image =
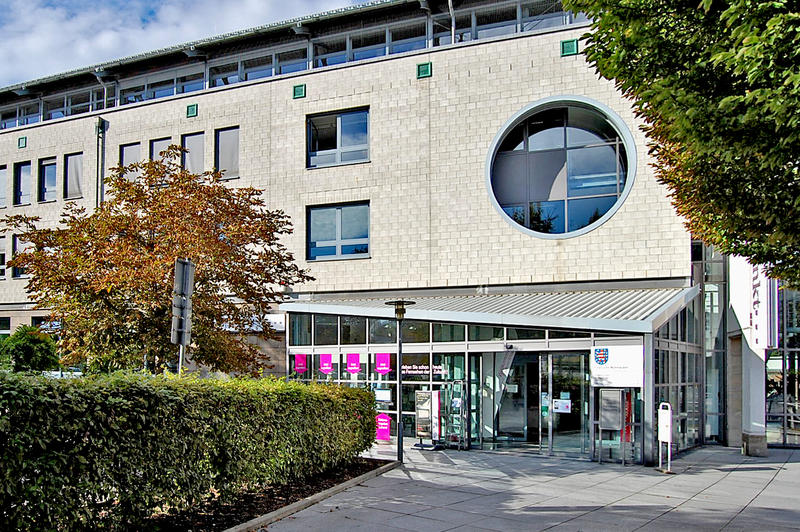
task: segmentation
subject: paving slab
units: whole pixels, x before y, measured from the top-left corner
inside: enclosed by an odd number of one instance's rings
[[[525,452],[471,451],[424,452],[409,449],[403,466],[346,490],[268,527],[270,531],[319,530],[370,530],[394,532],[400,530],[440,532],[521,531],[554,531],[715,530],[800,531],[800,450],[771,450],[768,458],[745,457],[735,448],[709,447],[682,454],[674,462],[675,475],[665,475],[647,467],[542,457]],[[385,447],[372,454],[385,458],[388,451]]]

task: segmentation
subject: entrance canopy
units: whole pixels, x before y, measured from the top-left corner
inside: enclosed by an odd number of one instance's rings
[[[684,288],[655,288],[542,291],[533,293],[473,295],[401,295],[416,302],[406,309],[406,319],[416,320],[527,327],[583,329],[637,333],[653,333],[699,293],[699,286]],[[285,312],[366,316],[380,318],[394,318],[394,310],[384,302],[399,298],[396,293],[388,297],[355,299],[319,299],[299,300],[283,303],[279,308]]]

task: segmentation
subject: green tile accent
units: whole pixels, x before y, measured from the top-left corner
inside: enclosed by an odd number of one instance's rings
[[[188,118],[197,117],[198,115],[198,104],[189,104],[191,105],[187,105],[186,112],[186,117]]]
[[[572,39],[570,40],[562,40],[560,43],[560,54],[562,57],[576,55],[578,54],[578,39]]]
[[[304,84],[301,84],[293,86],[293,99],[298,99],[307,97],[306,96],[306,85]]]
[[[18,138],[18,149],[26,148],[27,144],[27,137],[23,136]]]
[[[432,62],[423,63],[417,64],[417,71],[416,75],[417,79],[420,79],[432,77]]]

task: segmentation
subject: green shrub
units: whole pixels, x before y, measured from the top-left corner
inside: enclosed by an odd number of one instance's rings
[[[40,331],[39,327],[23,326],[17,328],[15,332],[0,343],[0,360],[10,360],[14,371],[42,371],[58,369],[59,365],[55,342],[51,336]]]
[[[65,380],[14,374],[0,375],[0,529],[68,529],[133,527],[156,508],[187,507],[208,496],[212,489],[225,495],[241,489],[271,483],[287,483],[345,464],[372,445],[375,432],[374,396],[368,390],[318,384],[309,385],[275,380],[236,379],[221,381],[122,374]]]

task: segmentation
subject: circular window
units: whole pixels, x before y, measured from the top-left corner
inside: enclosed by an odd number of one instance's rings
[[[635,167],[635,152],[631,135],[619,117],[600,104],[583,99],[562,99],[538,102],[516,114],[496,138],[489,156],[487,180],[495,206],[510,223],[528,233],[545,238],[564,238],[586,233],[605,222],[615,212],[629,191]]]

